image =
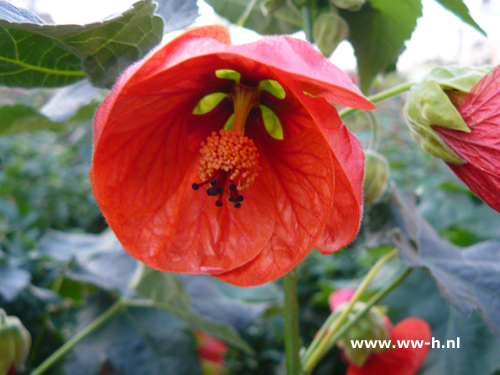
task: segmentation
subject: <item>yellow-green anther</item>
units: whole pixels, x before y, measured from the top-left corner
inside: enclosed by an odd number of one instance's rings
[[[225,79],[230,79],[236,82],[237,83],[239,83],[241,78],[241,74],[238,72],[233,70],[227,69],[220,69],[215,71],[215,73],[218,78]]]
[[[226,131],[231,129],[233,125],[234,118],[234,114],[232,114],[226,122],[224,127],[224,131],[225,129]]]
[[[207,95],[200,100],[195,108],[192,113],[196,115],[200,115],[205,114],[210,112],[225,98],[229,96],[228,94],[224,93],[217,92]]]
[[[285,99],[286,95],[286,93],[284,89],[277,81],[273,80],[263,80],[259,82],[259,89],[268,92],[274,96],[280,99]]]
[[[276,139],[281,140],[284,138],[282,126],[278,118],[274,112],[269,108],[263,105],[260,105],[261,112],[265,127],[270,136]]]

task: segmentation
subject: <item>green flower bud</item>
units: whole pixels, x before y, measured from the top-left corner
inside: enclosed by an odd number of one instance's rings
[[[261,10],[264,16],[266,16],[266,17],[270,14],[286,5],[286,0],[261,0],[260,5]]]
[[[31,344],[31,337],[29,333],[18,318],[14,316],[7,316],[4,310],[0,309],[0,375],[6,375],[13,364],[16,369],[20,369],[24,364],[28,356]]]
[[[330,0],[331,3],[339,8],[346,9],[352,11],[358,11],[364,5],[365,1],[366,0]]]
[[[351,340],[386,340],[390,339],[390,334],[386,326],[384,309],[376,307],[372,307],[353,327],[349,329],[346,333],[338,342],[338,346],[343,349],[344,353],[348,358],[350,362],[356,364],[359,368],[364,364],[372,352],[379,352],[384,349],[378,348],[371,348],[361,347],[353,348],[351,344]],[[358,301],[355,304],[350,315],[355,316],[359,311],[363,310],[366,304]],[[345,303],[338,307],[338,311],[343,311],[348,303]]]
[[[330,12],[321,14],[314,22],[313,29],[313,38],[321,52],[325,56],[330,56],[342,40],[347,39],[349,32],[349,27],[346,21],[336,13]]]
[[[450,163],[463,164],[464,162],[439,136],[431,127],[439,126],[470,133],[470,129],[464,121],[454,104],[456,101],[450,100],[450,96],[455,99],[467,94],[470,90],[484,75],[488,73],[489,69],[471,68],[452,68],[436,68],[420,83],[412,86],[410,93],[403,110],[404,118],[410,129],[413,139],[428,153]]]
[[[389,177],[390,166],[387,160],[383,155],[371,150],[365,150],[365,175],[363,183],[364,198],[365,204],[370,204],[375,203],[382,197],[386,190]]]

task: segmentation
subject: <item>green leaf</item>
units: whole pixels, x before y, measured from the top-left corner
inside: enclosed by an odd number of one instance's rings
[[[369,90],[372,82],[378,73],[384,71],[397,61],[399,55],[404,48],[404,42],[410,38],[412,33],[415,28],[417,19],[422,16],[422,5],[420,0],[397,1],[389,0],[370,0],[359,12],[340,11],[342,17],[348,22],[350,33],[348,38],[355,51],[359,73],[361,90],[366,94]]]
[[[141,297],[150,299],[157,303],[168,304],[183,309],[189,309],[190,307],[189,296],[184,287],[183,283],[171,273],[163,272],[155,270],[141,263],[140,264],[134,281],[131,282],[131,286],[138,294]]]
[[[70,126],[80,123],[90,123],[97,107],[100,91],[92,86],[86,81],[67,87],[61,89],[43,106],[38,110],[28,105],[21,104],[0,106],[0,136],[16,134],[41,130],[45,130],[60,131]]]
[[[188,325],[171,315],[161,310],[149,307],[126,307],[116,313],[113,317],[74,348],[72,354],[65,359],[65,373],[74,375],[109,374],[135,375],[139,374],[158,375],[183,375],[187,374],[201,375],[201,369],[195,340],[189,329]],[[98,294],[88,301],[84,308],[79,312],[75,332],[79,332],[86,327],[109,307],[110,298],[103,294]],[[110,366],[114,371],[106,371]]]
[[[467,7],[462,0],[435,0],[439,3],[444,7],[453,13],[458,17],[464,22],[468,24],[474,28],[479,32],[485,36],[487,36],[485,32],[474,20],[470,15]]]
[[[36,22],[36,17],[25,10],[1,7],[0,14],[6,20],[0,20],[0,84],[15,87],[54,87],[67,85],[87,77],[94,86],[103,87],[110,87],[125,68],[142,57],[161,41],[163,33],[163,19],[153,14],[156,6],[151,0],[140,0],[122,14],[106,21],[83,25],[49,25]]]
[[[300,12],[289,6],[283,7],[273,12],[269,16],[265,17],[259,5],[256,1],[244,25],[245,27],[253,30],[262,35],[291,34],[302,29],[302,20]],[[207,0],[206,2],[213,7],[214,11],[235,24],[244,12],[250,0]]]
[[[186,291],[182,282],[176,277],[170,273],[158,271],[141,264],[134,282],[132,282],[132,286],[137,292],[140,297],[147,298],[153,302],[152,306],[168,311],[197,329],[205,331],[211,335],[224,341],[249,353],[254,351],[241,337],[234,328],[228,324],[220,322],[216,322],[208,317],[200,315],[191,309],[190,305],[189,296]]]
[[[414,317],[424,319],[430,324],[433,338],[440,341],[440,344],[446,344],[447,340],[456,340],[460,336],[460,349],[431,349],[423,365],[417,374],[424,375],[471,375],[492,375],[496,370],[500,370],[500,358],[497,354],[500,350],[500,338],[490,331],[479,314],[475,312],[469,315],[463,315],[453,308],[441,297],[439,288],[429,274],[420,270],[414,270],[410,276],[397,288],[382,300],[382,304],[389,307],[389,316],[392,322],[396,323],[405,318]]]
[[[19,104],[20,105],[6,106],[0,107],[0,136],[11,134],[15,134],[24,132],[44,129],[59,130],[66,125],[63,123],[57,123],[53,122],[41,114],[31,107]]]

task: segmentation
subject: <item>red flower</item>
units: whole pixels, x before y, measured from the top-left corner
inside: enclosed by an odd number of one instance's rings
[[[457,109],[470,129],[470,133],[435,126],[434,129],[451,149],[466,162],[459,165],[451,163],[446,163],[450,168],[471,190],[495,210],[500,212],[500,67],[499,66],[477,82],[462,102],[456,103]]]
[[[416,318],[407,318],[395,326],[390,333],[391,340],[391,344],[397,347],[380,352],[373,352],[364,364],[360,368],[352,364],[349,367],[346,375],[411,375],[415,374],[424,362],[430,346],[424,344],[421,348],[413,348],[411,341],[408,348],[399,348],[396,340],[415,340],[427,342],[431,341],[431,331],[428,323],[423,320]]]
[[[334,107],[327,102],[373,110],[373,105],[362,96],[345,75],[305,42],[289,37],[270,37],[251,44],[232,46],[226,29],[216,26],[192,29],[126,70],[97,112],[94,127],[94,151],[91,179],[95,197],[106,219],[128,253],[152,267],[164,271],[213,275],[233,284],[244,286],[257,285],[280,277],[300,262],[315,244],[321,252],[330,253],[351,242],[357,232],[362,208],[363,153],[359,143],[342,123]],[[201,100],[214,93],[221,93],[225,98],[214,109],[196,112]],[[267,129],[262,106],[266,107],[282,133]],[[284,95],[274,95],[258,85],[270,79]],[[226,125],[232,122],[232,130],[222,130]],[[232,80],[220,76],[233,74]]]
[[[195,333],[198,342],[198,346],[197,348],[201,363],[202,364],[203,374],[217,375],[223,373],[224,356],[228,348],[226,344],[222,341],[213,337],[202,331],[199,331]]]

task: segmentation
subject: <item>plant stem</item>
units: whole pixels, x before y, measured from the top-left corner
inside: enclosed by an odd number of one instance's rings
[[[250,0],[245,9],[243,13],[238,20],[237,19],[236,25],[240,26],[244,26],[244,25],[252,10],[257,0]]]
[[[41,375],[53,365],[71,351],[75,346],[105,323],[121,309],[124,305],[123,300],[119,299],[105,312],[85,328],[64,344],[36,368],[30,375]]]
[[[404,280],[413,270],[413,268],[407,268],[376,294],[367,302],[365,307],[360,311],[351,319],[337,331],[337,332],[330,340],[328,345],[330,348],[352,327],[376,304],[381,300]]]
[[[409,90],[415,83],[408,82],[391,88],[368,97],[368,99],[374,103],[381,101],[400,94]],[[340,118],[344,118],[354,113],[359,109],[353,108],[347,108],[339,112]]]
[[[376,274],[385,263],[397,255],[398,250],[394,248],[394,250],[380,258],[368,273],[358,288],[344,311],[327,327],[326,334],[322,337],[318,335],[316,339],[320,341],[315,346],[314,350],[307,350],[303,359],[303,368],[306,374],[309,374],[323,356],[331,347],[329,344],[331,339],[344,323],[347,319],[354,305],[366,290],[368,286]],[[326,321],[329,322],[330,318]]]
[[[293,269],[283,276],[284,302],[285,332],[284,331],[285,341],[285,349],[286,361],[287,375],[298,375],[302,374],[299,353],[300,345],[298,311],[299,313],[297,291],[297,273],[295,269]]]
[[[313,42],[313,32],[312,17],[310,9],[307,4],[301,7],[302,18],[303,24],[303,29],[305,33],[305,36],[307,41],[312,44]]]
[[[368,149],[374,151],[376,151],[378,147],[378,136],[379,124],[377,119],[375,115],[371,112],[369,112],[365,111],[364,113],[368,118],[371,131],[371,136],[369,145]]]

